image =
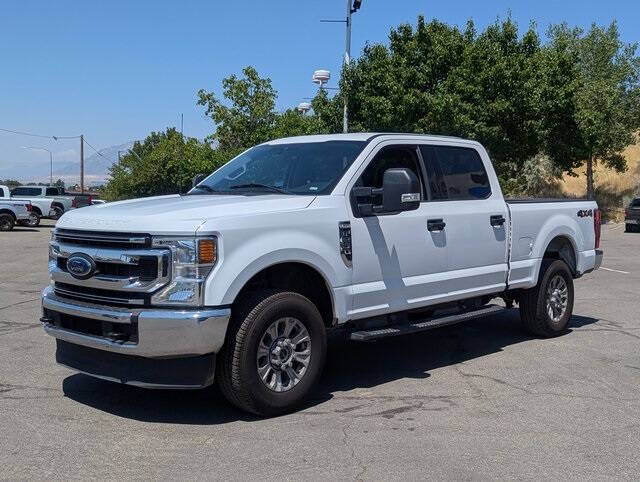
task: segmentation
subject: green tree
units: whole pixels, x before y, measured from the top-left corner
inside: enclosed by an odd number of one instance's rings
[[[570,171],[586,163],[587,197],[593,200],[594,192],[593,168],[598,162],[619,172],[626,171],[626,162],[621,152],[635,140],[635,132],[640,126],[639,104],[640,94],[640,59],[636,55],[636,45],[626,45],[620,39],[616,23],[612,23],[609,27],[603,28],[594,24],[586,33],[580,29],[571,29],[565,24],[553,28],[550,32],[552,38],[549,47],[549,55],[558,61],[563,70],[560,74],[562,80],[559,84],[563,92],[555,98],[561,102],[555,111],[557,115],[548,117],[547,122],[555,122],[558,128],[549,128],[550,137],[545,145],[557,164],[562,162],[566,170]]]
[[[268,140],[276,121],[275,103],[277,94],[269,78],[261,78],[255,68],[248,66],[243,69],[244,78],[239,78],[234,74],[223,80],[223,95],[230,105],[226,105],[218,99],[214,93],[201,89],[198,93],[198,104],[206,107],[206,115],[211,117],[216,126],[216,131],[210,138],[217,140],[222,151],[238,151]]]
[[[64,189],[65,188],[65,184],[63,180],[61,179],[57,179],[57,180],[53,185],[53,186]]]
[[[168,194],[183,192],[190,188],[192,179],[196,174],[211,172],[229,159],[212,148],[209,143],[185,137],[174,128],[169,128],[164,132],[152,132],[143,142],[135,142],[130,152],[121,157],[121,163],[112,165],[110,172],[111,178],[104,190],[104,197],[108,200],[112,200]]]
[[[525,161],[538,153],[540,140],[540,129],[538,99],[538,66],[541,47],[539,38],[532,25],[521,37],[515,23],[510,19],[491,25],[479,35],[470,21],[463,31],[435,20],[427,24],[420,15],[416,28],[404,24],[391,31],[389,46],[379,45],[367,46],[361,57],[345,70],[341,86],[348,95],[352,129],[359,130],[430,133],[460,136],[479,140],[488,148],[502,181],[517,178]]]

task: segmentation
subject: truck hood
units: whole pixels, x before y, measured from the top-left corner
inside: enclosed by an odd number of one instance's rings
[[[198,227],[208,221],[215,230],[215,219],[230,217],[255,216],[260,214],[304,209],[310,205],[316,196],[281,195],[277,194],[259,195],[216,195],[171,195],[130,200],[85,207],[64,213],[55,226],[67,229],[92,230],[123,232],[141,232],[153,234],[168,234],[193,235]]]

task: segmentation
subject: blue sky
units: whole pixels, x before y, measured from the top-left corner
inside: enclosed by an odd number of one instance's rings
[[[344,18],[345,0],[161,1],[21,1],[2,2],[0,21],[0,128],[63,136],[84,133],[93,146],[101,148],[145,137],[151,131],[179,124],[180,113],[184,114],[184,134],[201,138],[213,131],[213,125],[195,104],[197,89],[204,88],[220,93],[222,78],[253,64],[263,76],[270,76],[279,94],[278,109],[286,109],[315,94],[311,78],[313,70],[324,67],[338,76],[344,47],[344,24],[319,23],[322,18]],[[363,0],[362,8],[353,18],[352,56],[357,56],[366,42],[385,42],[390,28],[404,22],[415,23],[418,13],[462,26],[471,17],[480,28],[509,13],[524,28],[534,19],[542,33],[550,23],[566,22],[587,27],[593,22],[604,24],[617,20],[625,42],[640,41],[640,9],[636,0],[598,1],[503,1],[499,0],[443,2],[415,0]],[[79,148],[76,140],[58,141],[18,136],[0,132],[0,178],[42,168],[44,176],[48,171],[47,153],[25,150],[20,146],[43,146],[54,151],[54,164],[77,160]]]

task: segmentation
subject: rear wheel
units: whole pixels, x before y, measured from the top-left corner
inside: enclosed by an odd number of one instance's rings
[[[626,223],[625,226],[625,232],[629,232],[633,231],[634,226],[632,224]]]
[[[40,217],[37,213],[31,212],[29,216],[28,220],[20,221],[19,224],[25,226],[31,227],[35,227],[39,226],[40,222]]]
[[[13,228],[15,223],[13,217],[9,214],[5,213],[1,213],[3,214],[0,214],[0,231],[11,231]]]
[[[565,262],[560,260],[544,259],[542,263],[538,284],[533,288],[524,291],[519,303],[521,320],[524,328],[529,332],[537,336],[548,337],[556,336],[565,332],[569,320],[572,314],[574,298],[573,278],[571,272]]]
[[[227,399],[241,409],[263,416],[271,416],[291,411],[307,397],[319,380],[326,356],[326,330],[321,316],[315,305],[305,297],[297,293],[281,291],[264,291],[240,301],[232,319],[224,346],[218,357],[217,383]]]

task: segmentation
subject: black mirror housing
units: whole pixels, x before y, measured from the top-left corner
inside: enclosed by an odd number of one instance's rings
[[[192,182],[192,187],[194,187],[207,177],[207,175],[202,173],[200,173],[193,177]]]
[[[412,170],[405,168],[392,168],[385,170],[383,178],[382,211],[386,213],[413,210],[418,209],[421,199],[421,191],[419,179]]]

